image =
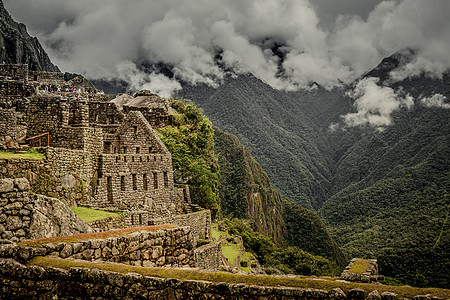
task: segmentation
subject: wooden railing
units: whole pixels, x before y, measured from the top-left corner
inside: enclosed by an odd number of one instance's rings
[[[37,141],[39,147],[42,147],[42,139],[45,138],[47,138],[43,141],[46,141],[46,146],[49,146],[49,132],[48,132],[35,136],[31,137],[25,140],[28,141],[29,145],[32,146],[36,144],[37,147]]]

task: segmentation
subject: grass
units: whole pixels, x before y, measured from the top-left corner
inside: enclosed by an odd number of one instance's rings
[[[27,265],[32,265],[44,267],[55,267],[68,270],[72,267],[82,267],[122,273],[137,273],[146,276],[165,278],[173,278],[183,280],[199,280],[213,282],[221,282],[238,284],[243,283],[247,285],[270,286],[275,287],[280,286],[298,288],[310,288],[328,290],[339,287],[347,294],[350,289],[357,288],[362,288],[367,296],[372,290],[377,290],[381,293],[387,291],[393,292],[398,294],[398,298],[412,298],[417,295],[423,295],[430,294],[431,297],[440,297],[444,299],[450,298],[450,290],[446,289],[430,288],[420,288],[405,286],[389,286],[377,284],[354,283],[338,281],[334,278],[327,277],[313,278],[300,276],[295,278],[291,277],[279,277],[264,275],[244,275],[221,272],[210,272],[191,269],[147,268],[114,263],[95,263],[84,261],[74,261],[51,257],[34,257]]]
[[[211,228],[212,232],[212,237],[216,239],[217,240],[218,240],[227,233],[224,233],[226,232],[220,231],[217,229],[217,224],[212,224]]]
[[[370,264],[370,260],[368,259],[357,259],[352,266],[347,272],[350,273],[354,273],[361,274],[365,272],[369,269]]]
[[[29,150],[25,153],[17,153],[5,151],[0,151],[0,159],[22,159],[41,160],[45,158],[45,157],[42,153],[36,152],[32,150]]]
[[[101,210],[96,210],[85,207],[80,206],[78,207],[71,207],[71,210],[80,217],[83,221],[87,223],[112,217],[113,218],[122,217],[119,213],[103,211]]]
[[[237,258],[239,254],[241,245],[239,244],[234,244],[226,245],[222,244],[222,252],[223,254],[227,259],[231,266],[234,266]]]
[[[32,247],[42,247],[42,245],[50,243],[54,244],[63,243],[73,243],[95,239],[104,239],[112,237],[122,237],[134,232],[142,231],[155,232],[159,230],[169,229],[173,228],[177,228],[179,226],[164,224],[166,225],[158,225],[138,227],[133,227],[122,229],[102,232],[94,233],[86,233],[67,236],[62,236],[23,241],[18,244],[19,246]]]
[[[256,260],[253,254],[249,252],[245,251],[243,251],[241,255],[241,261],[247,261],[247,263],[248,267],[240,267],[241,270],[247,273],[250,271],[251,262],[252,260]]]

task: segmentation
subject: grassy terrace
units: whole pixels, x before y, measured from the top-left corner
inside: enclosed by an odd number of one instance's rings
[[[179,227],[174,225],[169,225],[158,225],[138,227],[133,227],[122,229],[103,232],[93,233],[86,233],[67,236],[54,237],[38,239],[25,241],[18,244],[19,246],[34,247],[40,247],[45,244],[52,243],[52,244],[63,243],[73,243],[95,239],[104,239],[112,237],[122,237],[134,232],[142,231],[155,232],[159,230],[174,228]]]
[[[76,214],[85,222],[87,223],[112,217],[112,218],[116,218],[122,216],[118,213],[91,209],[86,207],[82,207],[81,206],[77,207],[71,207],[70,209]]]
[[[45,157],[43,154],[30,150],[25,153],[17,153],[5,151],[0,151],[0,159],[24,159],[41,160],[45,158]]]
[[[189,269],[148,268],[112,263],[95,263],[80,261],[74,261],[57,258],[47,257],[36,257],[27,264],[44,267],[55,267],[67,270],[72,267],[82,267],[122,273],[124,274],[132,272],[147,276],[163,278],[174,278],[184,280],[202,280],[212,282],[243,283],[248,285],[271,286],[275,287],[280,286],[303,288],[311,288],[328,290],[339,287],[347,293],[350,289],[357,288],[363,288],[367,294],[374,290],[378,290],[381,293],[385,291],[390,291],[398,294],[399,297],[404,297],[411,298],[417,295],[424,295],[428,294],[446,299],[450,297],[450,290],[433,288],[419,288],[404,286],[389,286],[377,284],[349,283],[336,281],[336,279],[327,277],[313,278],[303,277],[299,278],[295,278],[255,275],[243,275],[221,272],[211,272]]]
[[[368,270],[370,265],[370,260],[368,259],[360,259],[356,261],[355,261],[351,268],[346,272],[353,273],[362,274]]]

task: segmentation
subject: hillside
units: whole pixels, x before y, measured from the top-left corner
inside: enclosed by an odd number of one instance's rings
[[[36,70],[54,72],[59,72],[59,68],[53,64],[45,51],[39,42],[38,39],[29,35],[24,24],[15,22],[5,8],[2,0],[0,0],[0,60],[2,63],[17,64],[28,64],[30,70]]]
[[[328,129],[330,125],[341,121],[340,116],[354,111],[353,100],[345,94],[357,84],[330,91],[319,88],[309,91],[288,92],[276,91],[260,80],[250,75],[242,75],[235,79],[229,79],[217,89],[186,86],[182,92],[184,96],[193,98],[205,110],[205,114],[220,128],[237,135],[273,181],[283,197],[304,207],[316,209],[347,256],[378,257],[383,274],[396,277],[406,283],[420,285],[449,286],[448,279],[443,272],[431,273],[449,264],[448,209],[449,169],[450,109],[428,105],[422,99],[440,93],[439,99],[450,98],[449,73],[442,78],[433,78],[422,76],[393,83],[389,79],[389,72],[414,58],[414,51],[408,50],[387,58],[364,76],[381,78],[379,84],[412,96],[416,103],[409,109],[403,108],[392,113],[392,124],[380,130],[366,126],[332,131]]]
[[[344,257],[317,214],[309,210],[284,201],[272,185],[268,177],[246,149],[235,136],[223,132],[217,128],[213,129],[211,123],[193,104],[186,101],[174,100],[171,105],[178,112],[171,116],[171,124],[158,130],[158,134],[171,152],[175,171],[175,179],[189,183],[193,202],[210,209],[215,213],[231,218],[236,218],[248,220],[256,231],[269,237],[277,243],[288,243],[293,246],[297,246],[310,253],[328,258],[342,267],[345,263]]]

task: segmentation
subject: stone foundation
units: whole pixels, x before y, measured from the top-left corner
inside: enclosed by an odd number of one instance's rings
[[[19,178],[13,179],[5,178],[0,180],[0,238],[7,239],[15,242],[31,239],[63,235],[68,235],[92,231],[92,229],[86,224],[62,202],[57,199],[48,197],[41,195],[29,194],[29,183],[27,179],[23,178]]]

